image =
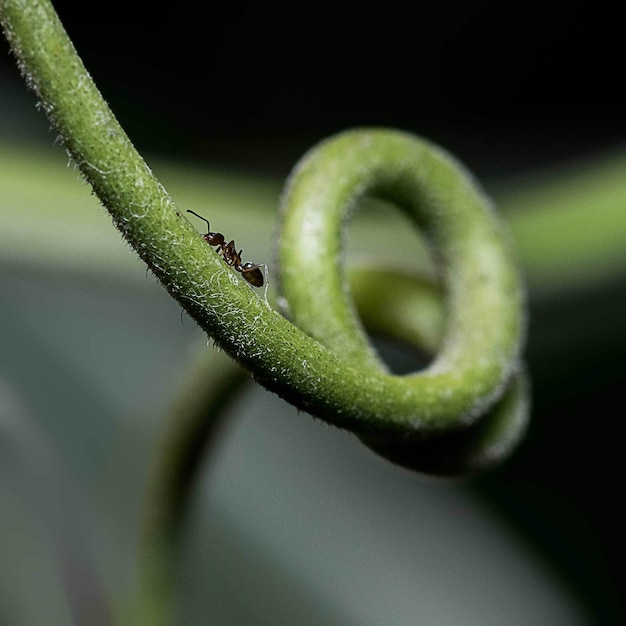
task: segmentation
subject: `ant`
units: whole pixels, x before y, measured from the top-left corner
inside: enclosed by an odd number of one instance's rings
[[[236,251],[234,239],[226,245],[224,236],[220,233],[210,231],[210,224],[208,220],[190,209],[186,210],[207,223],[207,233],[202,235],[203,239],[211,246],[216,248],[216,252],[223,258],[226,263],[240,273],[249,284],[255,287],[262,287],[265,283],[261,267],[265,268],[265,281],[267,279],[267,268],[265,264],[256,264],[249,262],[242,263],[241,255],[244,250]]]

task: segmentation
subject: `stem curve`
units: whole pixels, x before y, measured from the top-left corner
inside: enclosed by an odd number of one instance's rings
[[[112,217],[117,228],[172,295],[211,337],[267,387],[298,407],[337,426],[350,429],[374,447],[384,448],[389,442],[420,442],[430,437],[449,436],[477,422],[501,396],[518,365],[523,325],[523,298],[515,263],[502,227],[486,199],[463,169],[440,149],[406,133],[379,129],[350,131],[320,145],[303,160],[292,175],[283,201],[280,252],[281,280],[295,325],[270,307],[211,251],[141,158],[97,90],[48,0],[0,0],[0,20],[22,71],[78,167]],[[382,196],[400,206],[429,236],[440,263],[447,302],[446,330],[440,351],[430,367],[412,376],[391,376],[370,349],[353,310],[339,263],[342,230],[355,200],[364,195]]]
[[[517,366],[523,332],[523,293],[514,257],[503,228],[487,199],[464,169],[440,148],[407,133],[382,129],[350,130],[317,146],[298,164],[288,183],[282,205],[279,261],[281,285],[293,320],[303,330],[350,363],[358,362],[364,387],[377,389],[377,399],[363,387],[360,409],[366,416],[365,402],[370,403],[370,414],[364,419],[375,429],[379,420],[403,437],[468,425],[503,393],[503,387]],[[351,302],[341,266],[336,262],[341,255],[341,240],[352,208],[363,196],[374,196],[393,202],[426,232],[436,253],[447,298],[446,330],[438,356],[428,368],[409,377],[389,376],[372,351]]]
[[[501,399],[473,425],[421,439],[361,435],[360,440],[378,454],[397,464],[419,472],[440,476],[469,476],[488,470],[509,456],[526,432],[529,413],[529,384],[522,365],[514,372]],[[350,270],[350,291],[367,332],[402,342],[429,356],[435,355],[443,339],[445,327],[445,304],[443,290],[429,279],[395,270],[387,270],[371,267]],[[385,308],[384,303],[392,301],[395,306],[390,310]]]

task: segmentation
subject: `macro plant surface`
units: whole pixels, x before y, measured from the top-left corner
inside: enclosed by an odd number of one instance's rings
[[[294,169],[283,196],[278,244],[280,302],[291,321],[275,310],[210,249],[131,144],[89,77],[49,2],[42,0],[1,0],[2,25],[22,71],[73,160],[125,238],[169,292],[214,341],[264,385],[299,408],[354,433],[368,446],[396,463],[428,473],[454,475],[480,471],[505,457],[523,434],[529,408],[520,357],[525,322],[523,289],[505,230],[489,202],[469,174],[444,151],[417,137],[384,128],[347,131],[315,147]],[[424,317],[412,293],[425,293],[424,282],[380,268],[355,274],[354,305],[340,259],[350,213],[366,197],[393,203],[426,235],[433,251],[441,293],[433,296],[443,317],[441,337],[424,332]],[[149,541],[162,542],[162,533],[175,532],[178,491],[184,482],[180,467],[189,468],[188,457],[210,432],[210,407],[220,407],[238,375],[228,368],[216,376],[214,367],[206,369],[205,395],[181,422],[172,424],[161,467],[156,466],[154,482],[157,524]],[[370,313],[382,300],[395,320],[394,335],[434,355],[430,366],[414,374],[399,377],[390,373],[371,347],[361,320],[372,330],[386,332],[384,318]],[[168,584],[165,576],[153,586]]]
[[[296,325],[289,322],[238,280],[217,255],[207,255],[206,246],[134,149],[90,79],[48,2],[4,2],[2,6],[3,25],[23,72],[75,162],[109,211],[123,235],[176,299],[221,347],[243,364],[259,382],[309,412],[357,433],[369,444],[405,465],[419,467],[421,442],[432,433],[442,437],[451,432],[455,443],[462,428],[476,424],[502,395],[512,376],[510,389],[477,431],[471,428],[458,447],[467,460],[453,463],[453,471],[473,468],[502,455],[519,436],[527,406],[517,372],[523,321],[521,287],[507,238],[490,205],[468,175],[442,151],[417,138],[388,130],[349,131],[313,150],[294,171],[284,196],[279,253],[282,294]],[[430,367],[412,376],[390,376],[371,350],[348,298],[339,260],[342,231],[352,206],[365,195],[394,202],[425,230],[435,250],[447,299],[447,324],[442,346]],[[415,455],[409,447],[417,440]]]
[[[294,623],[289,600],[324,607],[315,623],[400,623],[422,615],[431,624],[433,604],[443,623],[543,623],[581,623],[576,618],[548,619],[542,599],[559,597],[543,564],[522,581],[514,563],[494,563],[494,548],[510,547],[532,558],[524,538],[539,546],[596,616],[584,623],[623,623],[605,617],[623,603],[614,575],[621,567],[614,549],[622,528],[597,485],[618,474],[619,445],[609,429],[623,375],[624,332],[625,162],[616,119],[611,123],[610,154],[592,154],[598,145],[581,143],[607,94],[596,71],[581,76],[592,83],[571,101],[580,117],[570,117],[562,52],[575,53],[575,42],[544,61],[559,60],[558,72],[549,78],[560,122],[576,123],[546,138],[535,125],[520,146],[507,131],[508,115],[490,115],[486,135],[473,126],[469,161],[482,171],[513,234],[527,283],[532,314],[528,350],[536,418],[518,454],[496,472],[444,489],[387,466],[362,450],[354,438],[323,427],[253,385],[242,395],[240,385],[250,377],[181,315],[177,303],[161,293],[71,169],[57,148],[30,150],[12,130],[35,103],[30,93],[13,108],[13,95],[25,91],[16,79],[13,91],[0,67],[0,180],[2,276],[0,402],[0,437],[4,446],[0,474],[3,569],[0,580],[2,623],[71,623],[71,619],[52,619],[47,591],[54,588],[76,609],[76,623],[90,623],[132,588],[136,503],[145,488],[143,467],[173,379],[182,379],[151,478],[142,534],[147,599],[144,611],[160,619],[175,586],[171,571],[195,573],[182,603],[206,600],[195,614],[228,624],[251,608],[270,623]],[[407,223],[392,222],[388,204],[365,201],[349,230],[346,268],[354,261],[352,245],[362,235],[365,266],[347,270],[351,294],[365,329],[415,344],[435,359],[445,330],[446,303],[440,261],[414,242]],[[247,259],[269,263],[279,239],[269,234],[280,183],[156,161],[151,163],[185,216],[188,207],[211,219],[211,226],[243,245]],[[229,107],[234,96],[229,76],[246,86],[245,105],[267,86],[247,82],[262,65],[256,54],[243,68],[218,55],[229,47],[202,34],[194,76],[207,76],[210,101]],[[536,113],[537,73],[523,45],[524,68],[534,80],[525,83],[496,39],[514,24],[501,19],[499,28],[483,27],[490,57],[479,64],[481,77],[468,71],[469,58],[451,60],[457,78],[475,79],[467,99],[483,92],[481,78],[506,91],[500,76],[513,76]],[[110,514],[117,520],[104,560],[112,565],[99,603],[85,604],[85,586],[64,577],[68,560],[55,546],[74,546],[80,519],[88,536],[81,575],[100,571],[93,554]],[[470,455],[457,453],[451,433],[394,451],[395,459],[429,472],[468,470]],[[394,119],[466,150],[462,133],[473,124],[446,111],[443,130],[418,106],[408,118],[397,109],[379,119]],[[361,355],[361,370],[380,368],[356,325],[353,335],[342,336],[337,308],[328,327],[329,350],[346,361],[349,354]],[[132,25],[111,5],[106,43],[115,40],[115,53],[93,73],[107,93],[106,66],[127,82],[132,63],[109,30],[116,21],[137,36],[146,23]],[[80,479],[80,507],[64,507],[62,473],[51,472],[54,450]],[[184,504],[205,507],[187,552],[177,549]],[[211,450],[209,481],[194,481],[201,473],[202,453],[225,411],[233,414],[217,450]],[[484,533],[471,531],[467,494],[472,493],[482,514],[495,509],[505,516]],[[180,348],[192,334],[199,347],[199,362],[181,368]],[[358,432],[366,443],[389,454],[394,436]],[[31,519],[51,541],[47,550],[17,512],[32,506]],[[393,98],[399,87],[390,80],[381,94],[393,106],[415,107],[416,101]],[[323,263],[310,261],[291,280],[312,283]],[[165,67],[159,67],[156,88],[181,96]],[[410,48],[403,76],[421,76],[418,50]],[[48,451],[26,436],[29,420],[50,438]],[[286,553],[291,560],[275,590],[267,583]],[[168,45],[167,54],[178,63],[193,63],[185,47]],[[32,131],[51,143],[42,114],[34,115]],[[181,41],[189,38],[189,12],[179,12]],[[429,533],[438,498],[450,503]],[[79,38],[81,11],[69,12],[59,1],[58,9],[74,21]],[[95,504],[105,512],[90,524],[83,513]],[[493,81],[491,57],[508,70]],[[355,89],[352,111],[358,111],[365,89]],[[530,151],[525,166],[514,158],[525,144]],[[36,604],[43,619],[19,620],[14,615],[33,614]],[[271,301],[279,272],[270,264]],[[204,244],[203,267],[217,256]],[[270,155],[289,153],[288,144],[269,148]],[[504,134],[489,145],[491,123]],[[81,289],[90,295],[88,307],[73,295]],[[269,22],[254,27],[268,41]],[[590,32],[593,14],[584,13],[584,32]],[[270,69],[284,85],[283,64]],[[28,409],[11,413],[11,397]],[[224,507],[238,495],[243,496],[239,508]],[[119,322],[124,314],[133,320],[128,331]],[[379,67],[384,67],[384,50],[375,49]],[[232,268],[225,276],[246,286]],[[30,563],[32,575],[20,581],[19,575]],[[242,106],[234,106],[233,117],[246,117]],[[296,594],[293,587],[306,578],[306,589]],[[332,21],[315,31],[332,34]],[[545,30],[545,6],[536,22]],[[154,48],[144,46],[154,68]],[[52,584],[38,584],[47,570]],[[610,59],[600,44],[594,54]],[[331,567],[314,572],[324,558]],[[345,529],[336,531],[343,510]],[[586,46],[583,60],[594,66]],[[512,169],[517,175],[494,180]],[[233,432],[248,442],[241,448]]]

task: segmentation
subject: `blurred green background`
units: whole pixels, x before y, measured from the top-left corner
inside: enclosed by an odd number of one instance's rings
[[[620,401],[625,378],[626,316],[626,118],[618,73],[622,56],[617,20],[597,9],[561,11],[557,4],[444,3],[416,9],[417,19],[399,4],[368,9],[321,3],[306,7],[242,2],[188,5],[177,13],[156,12],[150,3],[113,1],[100,8],[68,0],[54,3],[87,66],[128,133],[180,206],[208,215],[224,234],[232,233],[252,260],[271,262],[274,215],[283,179],[302,152],[327,135],[357,125],[388,125],[423,134],[457,155],[482,181],[508,219],[529,284],[530,320],[527,351],[533,386],[533,418],[528,436],[513,458],[497,471],[465,485],[427,481],[386,464],[345,434],[297,412],[253,384],[238,400],[197,492],[188,529],[181,576],[182,624],[245,624],[622,624],[625,610],[618,583],[623,516],[617,511]],[[110,624],[132,590],[140,506],[148,462],[170,401],[184,378],[190,350],[205,338],[120,241],[109,220],[71,166],[2,44],[0,59],[0,554],[0,624]],[[388,262],[411,241],[390,215],[383,225],[364,214],[354,229],[351,257],[373,252]],[[396,367],[403,368],[409,355],[389,350]]]

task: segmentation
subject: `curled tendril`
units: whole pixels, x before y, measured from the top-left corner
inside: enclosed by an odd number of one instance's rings
[[[272,309],[213,254],[207,254],[206,244],[180,211],[132,145],[91,80],[48,0],[0,0],[0,20],[21,68],[72,157],[122,233],[171,294],[212,338],[260,382],[298,407],[357,434],[367,445],[397,463],[425,471],[448,473],[472,471],[502,457],[522,431],[527,402],[519,361],[524,316],[520,281],[505,231],[487,200],[461,166],[440,149],[416,137],[391,130],[358,130],[344,133],[316,147],[299,163],[289,181],[282,205],[279,256],[282,288],[294,324]],[[397,205],[429,238],[440,269],[445,315],[444,331],[430,367],[409,376],[390,375],[371,348],[354,309],[340,263],[342,233],[353,205],[364,196],[380,197]],[[381,285],[376,304],[386,303],[390,318],[411,300],[412,287],[389,278],[396,288],[386,295]],[[395,329],[408,339],[416,337],[415,318],[407,309]],[[363,319],[374,319],[365,306]]]
[[[348,131],[321,144],[304,157],[291,176],[282,202],[279,259],[282,290],[294,323],[357,371],[356,389],[347,411],[359,427],[353,428],[366,445],[395,462],[419,470],[441,474],[478,471],[501,459],[520,437],[526,421],[528,405],[526,387],[519,363],[524,318],[522,288],[507,236],[489,202],[461,166],[440,149],[419,138],[396,131],[379,129]],[[355,310],[340,263],[342,239],[352,209],[363,196],[377,197],[396,204],[428,236],[440,266],[443,294],[425,293],[424,283],[397,274],[371,271],[359,277],[358,294],[369,327],[390,333],[388,319],[394,319],[393,335],[428,351],[437,341],[438,349],[430,367],[409,376],[392,376],[372,349]],[[443,336],[434,338],[420,327],[420,295],[446,308]],[[373,306],[378,314],[367,311]]]
[[[395,463],[437,475],[465,474],[483,469],[504,458],[522,434],[528,413],[528,396],[520,358],[524,319],[522,289],[506,233],[487,200],[461,166],[440,149],[416,137],[390,130],[360,130],[344,133],[314,148],[295,169],[283,198],[279,242],[280,280],[292,323],[272,309],[213,254],[207,255],[206,243],[180,211],[132,145],[92,82],[48,0],[0,0],[0,21],[22,71],[78,167],[113,218],[115,225],[173,296],[211,337],[264,385],[304,410],[354,432],[366,445]],[[204,445],[210,438],[216,416],[233,395],[242,377],[232,363],[225,367],[215,353],[193,379],[193,389],[175,411],[151,482],[146,509],[143,609],[144,623],[169,623],[176,546],[184,504]],[[353,274],[351,291],[340,263],[342,238],[351,209],[364,196],[380,197],[397,205],[428,236],[440,269],[441,285],[433,286],[415,278],[379,269]],[[387,334],[435,354],[428,368],[407,376],[392,375],[378,358],[364,332],[361,322],[371,331]]]

